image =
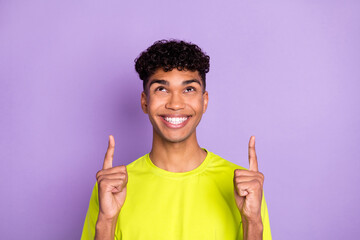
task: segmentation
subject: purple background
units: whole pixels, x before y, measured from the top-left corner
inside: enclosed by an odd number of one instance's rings
[[[101,168],[109,134],[114,134],[116,142],[115,164],[126,164],[150,151],[152,127],[140,108],[140,96],[142,85],[134,69],[134,58],[157,39],[178,38],[196,43],[211,56],[211,67],[207,82],[210,99],[208,110],[197,130],[201,146],[247,168],[247,141],[253,133],[257,138],[257,149],[260,170],[266,175],[265,191],[274,239],[354,239],[359,236],[360,131],[359,83],[360,77],[360,1],[334,1],[167,1],[2,1],[0,3],[0,125],[0,156],[1,182],[0,225],[1,239],[79,239],[96,173]]]

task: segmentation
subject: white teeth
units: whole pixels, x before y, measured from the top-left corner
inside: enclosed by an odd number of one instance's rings
[[[163,118],[168,122],[169,122],[173,124],[179,124],[187,120],[187,117],[179,117],[181,118],[177,117],[173,118],[167,117]]]

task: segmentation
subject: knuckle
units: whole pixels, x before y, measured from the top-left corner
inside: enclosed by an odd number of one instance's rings
[[[102,174],[102,170],[99,170],[96,174],[96,179],[98,179],[101,175]]]
[[[258,179],[258,183],[259,182],[262,187],[263,185],[263,179]]]
[[[242,179],[241,176],[236,176],[238,177],[235,177],[234,181],[237,183],[240,183]]]
[[[239,176],[243,175],[244,171],[245,170],[240,169],[236,169],[235,171],[235,175],[238,176]]]
[[[115,167],[112,168],[118,173],[121,173],[123,168],[121,167],[123,166],[117,166]]]
[[[257,173],[257,174],[259,178],[263,181],[264,179],[264,174],[260,172]]]
[[[115,174],[117,179],[124,179],[125,177],[126,176],[122,173],[117,173]]]
[[[263,183],[265,178],[265,177],[263,173],[260,173],[260,174],[262,181]]]
[[[97,178],[97,182],[100,184],[104,184],[104,180],[103,182],[104,178],[103,176],[100,176]]]

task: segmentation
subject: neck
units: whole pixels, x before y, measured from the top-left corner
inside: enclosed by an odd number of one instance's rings
[[[200,166],[206,157],[207,153],[199,146],[196,136],[196,131],[190,137],[183,141],[179,142],[170,142],[164,139],[157,135],[154,130],[153,138],[153,142],[152,149],[149,155],[152,162],[158,167],[167,171],[174,172],[185,172],[190,171]]]

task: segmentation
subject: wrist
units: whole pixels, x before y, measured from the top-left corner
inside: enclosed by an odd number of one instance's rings
[[[117,220],[119,214],[118,214],[114,216],[109,216],[105,215],[100,212],[99,211],[97,222],[108,223],[112,223]]]
[[[262,239],[263,229],[263,224],[260,216],[260,219],[256,218],[257,219],[243,219],[243,224],[242,222],[244,237],[245,240],[258,240]]]
[[[251,217],[246,217],[242,215],[242,219],[243,223],[254,225],[254,226],[257,225],[261,224],[262,226],[262,219],[261,214],[258,214],[258,215],[254,217],[255,216]]]
[[[115,216],[117,217],[110,218],[103,215],[99,213],[95,228],[95,239],[114,239],[115,232],[118,215]]]
[[[263,226],[262,221],[258,222],[260,221],[249,221],[251,222],[246,222],[244,225],[246,226],[248,230],[250,230],[258,232],[262,232],[263,230]]]

